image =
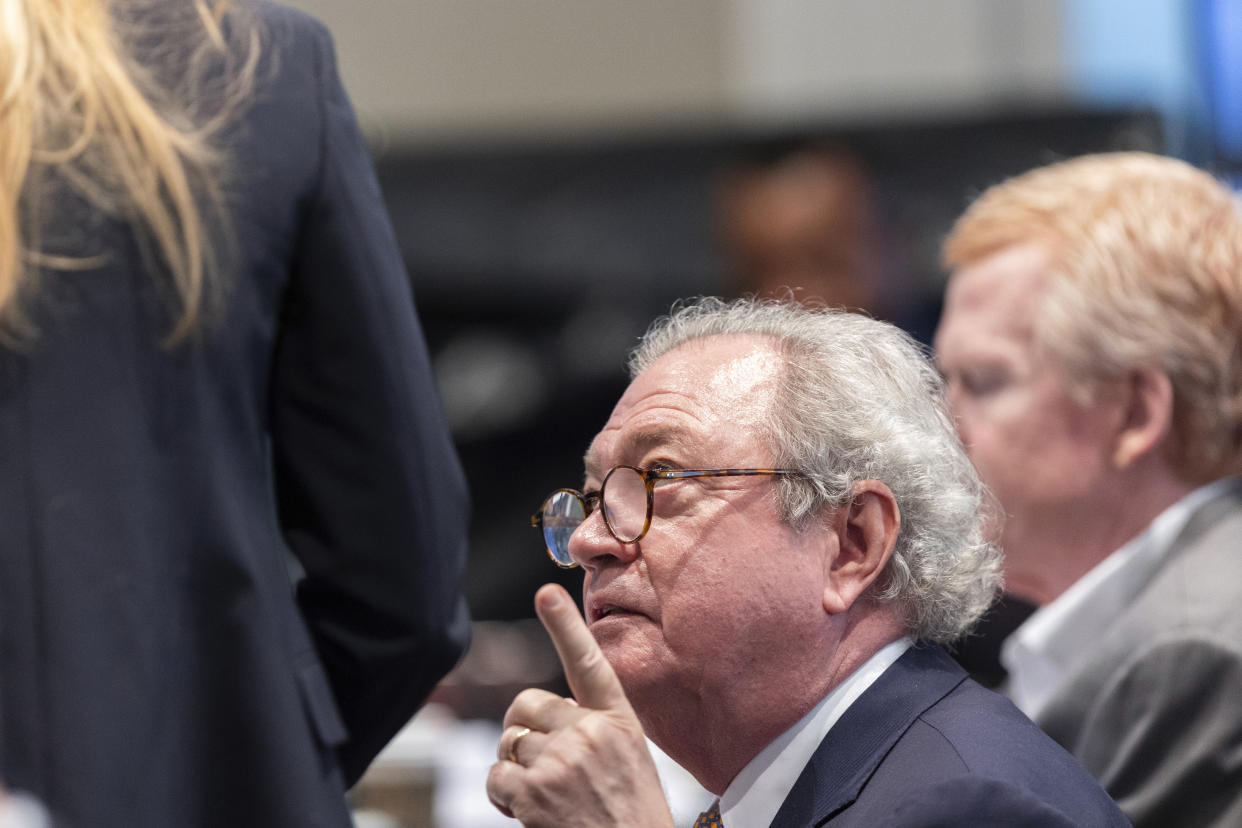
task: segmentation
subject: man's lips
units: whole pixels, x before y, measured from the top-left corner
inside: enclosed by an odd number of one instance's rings
[[[639,613],[612,605],[602,605],[597,612],[593,613],[593,621],[596,621],[611,617],[623,615],[634,615]]]
[[[644,616],[645,614],[632,606],[614,601],[600,599],[602,600],[592,600],[589,604],[588,614],[590,624],[608,618],[626,616]]]

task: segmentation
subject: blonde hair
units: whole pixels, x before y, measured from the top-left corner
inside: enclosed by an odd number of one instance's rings
[[[124,35],[141,35],[143,14],[151,13],[166,26],[158,33],[169,42],[188,43],[179,53],[161,41],[161,61],[179,64],[180,81],[188,81],[195,67],[202,69],[207,51],[234,62],[227,71],[231,102],[249,91],[259,51],[253,34],[242,52],[232,54],[222,31],[231,0],[194,0],[175,11],[130,2],[124,6],[132,32],[109,0],[5,0],[0,6],[0,194],[0,344],[13,346],[37,333],[23,306],[37,287],[33,282],[39,268],[78,269],[95,266],[100,260],[44,253],[39,248],[39,188],[51,173],[98,209],[134,224],[150,264],[155,252],[170,275],[180,311],[167,341],[182,340],[200,321],[208,302],[208,282],[216,263],[208,213],[221,207],[215,168],[220,160],[211,142],[227,114],[227,105],[207,114],[195,110],[195,94],[161,85],[125,46]]]
[[[1048,255],[1047,290],[1039,306],[1032,309],[1037,348],[1064,365],[1070,391],[1087,396],[1099,383],[1141,368],[1154,368],[1168,375],[1174,391],[1174,421],[1170,456],[1185,477],[1198,482],[1237,472],[1242,464],[1242,212],[1233,194],[1208,174],[1178,160],[1142,153],[1114,153],[1080,157],[1029,172],[988,189],[960,218],[945,242],[943,260],[949,270],[966,266],[1007,247],[1034,242]]]

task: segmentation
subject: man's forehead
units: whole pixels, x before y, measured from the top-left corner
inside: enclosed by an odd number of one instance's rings
[[[587,472],[602,471],[602,465],[618,462],[637,462],[632,459],[657,446],[691,451],[703,447],[725,428],[736,436],[751,428],[758,429],[765,421],[774,395],[774,384],[784,362],[769,338],[756,336],[718,336],[691,341],[660,357],[634,379],[586,455]]]
[[[943,316],[935,337],[936,359],[943,367],[946,361],[955,362],[962,358],[972,358],[979,349],[988,350],[1003,342],[1009,347],[1029,341],[1034,334],[1035,306],[1047,288],[1046,262],[1047,254],[1038,246],[1027,245],[999,252],[959,271],[950,279]]]
[[[1018,305],[1029,308],[1029,301],[1047,288],[1050,254],[1042,244],[1028,243],[1001,249],[957,270],[949,280],[946,296],[949,309],[987,310]]]
[[[756,387],[771,384],[785,364],[773,338],[755,334],[728,334],[703,337],[685,343],[669,351],[654,361],[632,382],[623,399],[640,390],[661,389],[695,398],[707,405],[721,404],[729,405],[732,398],[748,396]]]

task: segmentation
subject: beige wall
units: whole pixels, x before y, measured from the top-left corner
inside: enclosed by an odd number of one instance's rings
[[[979,108],[1006,101],[1056,98],[1063,88],[1059,4],[1050,0],[469,0],[285,0],[322,18],[336,35],[343,74],[367,129],[398,141],[450,135],[639,129],[672,123],[694,125],[722,118],[745,121],[870,117]]]
[[[1063,80],[1059,3],[1052,0],[733,0],[737,48],[731,66],[738,110],[751,116],[789,112],[863,117],[979,108],[1017,99],[1045,99],[1061,95]]]
[[[720,111],[726,96],[719,0],[294,0],[290,3],[313,13],[328,24],[336,36],[342,71],[364,123],[398,132],[519,131],[577,128],[635,119],[655,120],[676,112],[705,118]]]

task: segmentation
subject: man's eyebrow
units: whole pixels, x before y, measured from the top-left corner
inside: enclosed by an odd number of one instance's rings
[[[588,478],[594,473],[598,478],[599,464],[593,446],[587,448],[583,459],[585,471],[585,477]]]

